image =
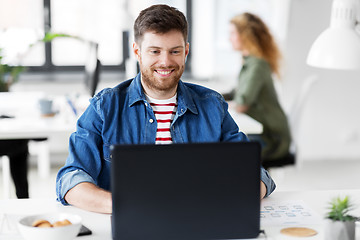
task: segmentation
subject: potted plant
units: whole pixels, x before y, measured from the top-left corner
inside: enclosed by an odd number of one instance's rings
[[[350,215],[349,211],[353,209],[352,205],[350,203],[348,196],[342,198],[338,197],[333,199],[330,203],[329,211],[326,216],[327,220],[325,224],[325,239],[330,240],[355,240],[355,222],[357,219],[357,217]]]
[[[10,86],[15,82],[16,82],[20,73],[25,70],[25,67],[21,66],[11,66],[7,64],[3,64],[2,60],[3,60],[2,50],[0,47],[0,92],[5,92],[9,91]]]

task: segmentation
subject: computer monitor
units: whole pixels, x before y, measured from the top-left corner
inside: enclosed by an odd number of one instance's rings
[[[91,97],[95,94],[97,87],[99,81],[100,69],[101,64],[99,59],[98,58],[98,44],[90,41],[89,46],[89,50],[85,65],[85,87],[87,91]]]

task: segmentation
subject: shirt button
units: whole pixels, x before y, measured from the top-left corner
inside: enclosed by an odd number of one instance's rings
[[[155,121],[153,119],[149,119],[149,122],[152,123]]]
[[[148,103],[145,103],[146,108],[148,105]]]
[[[184,112],[184,109],[181,109],[181,112]]]

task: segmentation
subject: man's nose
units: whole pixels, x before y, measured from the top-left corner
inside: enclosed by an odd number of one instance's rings
[[[163,52],[160,56],[160,60],[159,60],[161,65],[167,66],[169,65],[171,61],[171,57],[170,53],[167,52]]]

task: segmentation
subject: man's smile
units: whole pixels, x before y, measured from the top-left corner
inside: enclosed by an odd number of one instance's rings
[[[167,70],[162,70],[158,69],[158,70],[155,69],[154,71],[159,75],[163,77],[166,77],[171,75],[171,74],[174,70],[175,69],[170,70],[166,69]]]

